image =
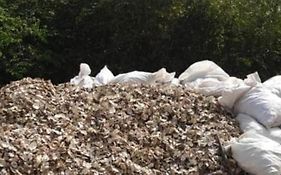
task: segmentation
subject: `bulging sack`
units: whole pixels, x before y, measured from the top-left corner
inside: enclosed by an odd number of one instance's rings
[[[241,86],[236,88],[223,90],[221,94],[222,94],[221,97],[218,98],[218,102],[223,106],[228,109],[232,111],[233,110],[235,105],[237,101],[245,95],[251,88],[250,86]]]
[[[281,175],[281,146],[279,143],[272,140],[261,134],[254,131],[249,131],[242,135],[238,140],[238,141],[231,144],[232,155],[234,159],[238,162],[239,166],[249,173],[257,175]]]
[[[274,127],[276,128],[272,128],[268,129],[268,137],[277,142],[280,144],[281,144],[281,129],[278,127]]]
[[[276,127],[268,129],[264,127],[259,123],[252,117],[248,115],[244,114],[238,114],[236,118],[236,119],[239,123],[240,128],[243,132],[254,131],[263,135],[281,144],[281,129],[278,127]]]
[[[281,76],[279,75],[277,76],[275,76],[269,79],[263,83],[264,87],[268,87],[266,88],[270,89],[271,92],[277,95],[281,98]]]
[[[266,128],[265,128],[252,117],[248,115],[240,113],[240,114],[237,115],[236,119],[239,123],[239,126],[242,131],[245,132],[253,130],[257,132],[262,133],[266,132]]]
[[[242,81],[244,82],[242,82],[234,83],[238,85],[237,86],[233,86],[230,88],[226,88],[222,90],[221,97],[218,98],[219,103],[223,106],[230,110],[233,110],[236,103],[251,89],[256,86],[261,86],[261,81],[259,76],[257,72],[255,72],[246,76],[248,77]],[[239,113],[239,111],[236,112]]]
[[[181,84],[185,84],[187,82],[191,82],[199,78],[213,78],[218,80],[221,81],[227,80],[229,77],[229,75],[221,68],[213,62],[208,60],[203,60],[205,61],[200,61],[195,63],[190,66],[179,76],[179,80],[181,81]]]
[[[231,90],[242,85],[243,84],[243,80],[233,77],[229,77],[228,79],[224,81],[220,81],[214,78],[201,78],[194,80],[196,81],[186,83],[185,86],[199,93],[203,94],[207,96],[211,95],[214,96],[221,96],[224,91]]]
[[[179,76],[180,83],[190,89],[202,94],[209,96],[209,95],[216,96],[221,96],[224,91],[233,89],[244,84],[243,80],[239,79],[235,77],[231,77],[221,68],[213,62],[211,61],[206,60],[198,62],[197,62],[193,64],[184,72]]]
[[[251,116],[256,119],[259,123],[263,124],[265,127],[269,128],[279,126],[281,125],[281,98],[274,94],[268,89],[260,85],[254,87],[247,92],[236,104],[234,108],[235,113],[242,113],[247,114]]]

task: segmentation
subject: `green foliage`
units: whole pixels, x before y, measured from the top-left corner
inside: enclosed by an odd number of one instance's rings
[[[0,81],[6,81],[10,79],[16,79],[21,78],[26,75],[28,71],[33,67],[34,60],[38,59],[38,50],[37,45],[37,41],[44,41],[44,31],[38,27],[38,23],[34,23],[30,24],[18,17],[13,17],[4,9],[0,7],[0,64],[1,74]]]
[[[5,82],[25,76],[31,76],[48,78],[55,82],[64,82],[77,73],[77,69],[80,62],[86,62],[90,64],[94,75],[105,63],[116,73],[128,71],[137,69],[151,71],[164,67],[174,71],[181,72],[194,62],[204,59],[209,59],[216,62],[232,75],[241,77],[253,71],[259,71],[263,79],[279,73],[281,46],[281,2],[274,0],[240,0],[232,1],[210,0],[127,0],[5,0],[0,0],[0,82]]]
[[[222,55],[226,69],[235,74],[241,75],[247,73],[255,71],[259,71],[264,79],[281,72],[277,66],[280,62],[280,54],[281,47],[280,43],[281,21],[280,2],[276,1],[262,0],[257,1],[251,0],[250,1],[244,0],[240,0],[238,1],[230,1],[219,6],[219,16],[225,15],[227,18],[221,19],[221,23],[224,24],[224,49]],[[233,69],[234,65],[237,69]]]

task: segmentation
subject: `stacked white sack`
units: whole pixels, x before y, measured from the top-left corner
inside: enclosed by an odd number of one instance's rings
[[[281,98],[272,92],[272,90],[263,85],[260,81],[260,79],[257,73],[248,75],[247,79],[244,80],[244,85],[236,88],[224,91],[219,99],[220,104],[226,107],[226,108],[234,110],[235,114],[243,113],[248,115],[254,118],[263,125],[268,128],[276,127],[281,125]]]
[[[274,94],[268,89],[262,86],[258,86],[254,87],[245,94],[237,103],[234,108],[235,113],[244,113],[249,115],[256,119],[259,122],[268,128],[276,127],[281,125],[281,98]]]
[[[254,131],[248,131],[239,138],[237,142],[235,142],[231,145],[232,155],[234,159],[238,162],[239,166],[248,172],[252,174],[259,175],[280,175],[281,171],[281,145],[273,140],[272,140],[265,136]]]
[[[274,174],[281,174],[281,156],[280,152],[281,142],[281,129],[274,126],[280,126],[281,117],[279,107],[281,104],[281,99],[276,95],[278,91],[273,88],[273,84],[266,86],[262,84],[257,73],[254,73],[247,76],[247,79],[244,80],[244,85],[236,88],[224,91],[219,99],[219,103],[238,114],[236,118],[240,125],[241,130],[245,133],[238,140],[238,142],[231,144],[232,152],[234,158],[243,169],[249,173],[261,175]]]
[[[80,87],[88,88],[92,88],[94,83],[94,79],[88,75],[92,74],[91,73],[91,70],[88,64],[84,63],[81,63],[80,66],[80,71],[78,75],[79,76],[76,76],[70,80],[70,83],[76,85]]]
[[[239,126],[242,132],[252,131],[251,130],[261,133],[264,133],[266,130],[266,128],[264,127],[253,118],[251,116],[244,114],[241,113],[237,115],[236,119],[239,123]]]
[[[222,91],[221,95],[218,99],[219,103],[226,108],[230,110],[233,110],[235,105],[252,87],[262,84],[259,76],[257,72],[251,74],[250,74],[248,74],[246,79],[244,79],[243,83],[240,84],[235,87],[231,88],[227,88]]]
[[[244,82],[242,80],[234,77],[230,77],[225,71],[213,62],[208,60],[204,60],[204,61],[197,62],[188,67],[179,77],[180,84],[184,85],[185,86],[190,89],[202,94],[209,96],[209,95],[216,96],[221,96],[221,93],[226,90],[241,86]]]
[[[109,83],[110,81],[114,79],[114,74],[108,69],[106,65],[105,65],[95,77],[94,85],[97,86],[105,85]]]
[[[236,118],[236,119],[239,123],[239,126],[242,132],[243,131],[245,133],[249,131],[254,131],[263,135],[281,144],[281,129],[278,127],[271,128],[269,129],[265,128],[262,124],[258,123],[254,118],[248,115],[244,114],[238,114]]]

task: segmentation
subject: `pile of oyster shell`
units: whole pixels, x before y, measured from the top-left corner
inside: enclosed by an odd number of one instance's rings
[[[27,78],[8,84],[0,89],[0,174],[81,174],[239,174],[243,173],[232,158],[224,152],[221,145],[233,138],[238,137],[240,133],[238,125],[229,113],[222,108],[214,97],[206,97],[186,90],[182,87],[178,87],[159,85],[124,85],[117,84],[98,87],[91,89],[84,89],[67,84],[54,85],[49,81]]]

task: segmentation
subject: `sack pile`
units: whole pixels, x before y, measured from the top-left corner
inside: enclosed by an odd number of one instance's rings
[[[230,158],[220,146],[232,138],[237,138],[240,134],[238,123],[218,103],[217,99],[213,97],[207,97],[188,91],[183,87],[154,84],[150,85],[134,84],[113,84],[91,88],[82,88],[67,83],[56,86],[49,81],[26,78],[7,85],[0,89],[0,118],[1,122],[0,133],[0,174],[145,174],[238,174],[242,172],[234,160]],[[97,81],[105,83],[111,80],[99,77]],[[107,72],[105,67],[103,72]]]
[[[257,72],[248,75],[244,80],[233,77],[231,77],[218,66],[214,63],[206,60],[206,61],[197,62],[190,66],[179,78],[183,85],[197,92],[207,95],[212,95],[217,97],[221,105],[232,112],[237,116],[236,118],[240,125],[240,129],[245,133],[235,141],[230,144],[231,150],[234,158],[243,169],[251,174],[262,175],[281,175],[281,128],[280,130],[281,122],[281,76],[276,76],[262,83]]]

